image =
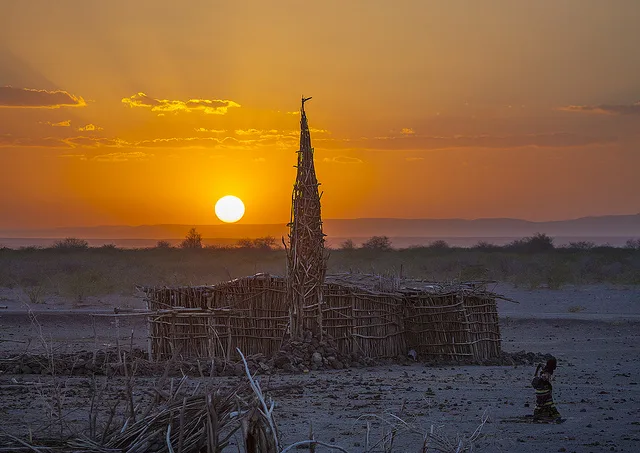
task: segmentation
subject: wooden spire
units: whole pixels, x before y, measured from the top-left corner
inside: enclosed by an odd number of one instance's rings
[[[324,246],[324,235],[322,229],[320,194],[314,164],[314,151],[311,145],[311,139],[305,109],[305,103],[312,98],[302,97],[300,113],[300,147],[297,160],[297,175],[293,190],[291,218],[289,225],[289,248],[287,252],[287,290],[290,304],[291,326],[291,338],[301,338],[304,330],[303,314],[305,307],[317,314],[315,325],[306,326],[322,336],[322,321],[321,316],[322,290],[326,269],[327,259]]]

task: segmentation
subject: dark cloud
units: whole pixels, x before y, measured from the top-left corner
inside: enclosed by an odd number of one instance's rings
[[[15,147],[42,147],[46,148],[51,147],[66,147],[60,139],[51,137],[41,138],[36,138],[16,137],[9,134],[0,134],[0,148]]]
[[[116,138],[94,137],[79,136],[62,138],[54,137],[35,138],[17,137],[10,135],[0,135],[0,148],[13,147],[29,147],[52,148],[90,148],[113,147],[119,148],[124,147],[133,147],[135,144]]]
[[[559,110],[571,112],[579,112],[614,115],[631,116],[640,116],[640,101],[630,104],[625,105],[619,104],[585,105],[573,105],[562,107]]]
[[[78,107],[87,106],[83,98],[71,94],[65,91],[57,90],[53,91],[23,88],[16,88],[9,86],[2,86],[0,89],[0,107],[5,108],[43,108],[54,109],[64,107]]]

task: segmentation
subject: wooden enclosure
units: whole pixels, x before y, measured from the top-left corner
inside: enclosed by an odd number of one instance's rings
[[[486,290],[484,285],[464,284],[437,284],[360,274],[326,275],[321,315],[323,333],[332,337],[341,353],[374,358],[390,358],[406,355],[411,348],[423,359],[481,361],[498,357],[501,350],[496,301],[497,295]],[[235,360],[236,346],[248,355],[261,353],[269,357],[275,355],[289,335],[289,312],[286,300],[286,279],[266,274],[258,274],[210,286],[183,287],[141,288],[147,304],[149,321],[150,354],[154,360],[164,360],[176,355],[184,357],[216,357]],[[304,307],[304,319],[311,327],[317,323],[319,306],[315,304]]]

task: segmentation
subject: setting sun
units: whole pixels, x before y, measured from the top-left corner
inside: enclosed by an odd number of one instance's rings
[[[243,202],[237,197],[230,195],[221,198],[216,202],[215,209],[215,213],[220,220],[227,223],[233,223],[239,221],[243,216],[245,212],[245,207]]]

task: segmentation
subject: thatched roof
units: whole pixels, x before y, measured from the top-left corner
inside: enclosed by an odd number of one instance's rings
[[[371,274],[355,273],[348,273],[326,274],[325,285],[352,289],[373,294],[383,294],[399,296],[417,295],[424,294],[436,296],[443,296],[453,294],[460,294],[485,298],[511,300],[505,297],[486,289],[494,281],[448,282],[432,282],[423,280]],[[284,289],[286,282],[284,277],[263,273],[259,273],[254,275],[242,277],[211,285],[192,286],[189,288],[211,291],[240,286],[249,286],[261,282],[270,286],[282,285]],[[161,289],[157,287],[139,287],[138,289],[146,293]]]

